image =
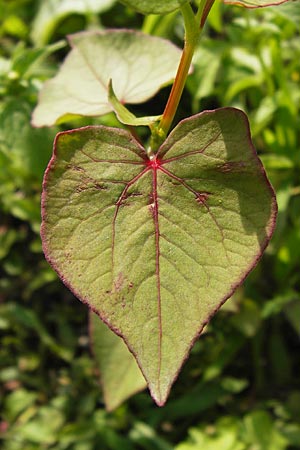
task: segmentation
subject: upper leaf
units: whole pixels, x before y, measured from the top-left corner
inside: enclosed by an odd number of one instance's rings
[[[155,94],[162,86],[168,83],[174,78],[181,54],[179,49],[166,40],[138,32],[126,30],[109,30],[111,31],[79,33],[69,37],[72,49],[63,64],[59,72],[53,79],[46,82],[41,92],[38,105],[34,111],[32,123],[36,126],[50,126],[57,122],[62,122],[67,117],[74,115],[96,116],[105,114],[114,110],[108,99],[108,83],[111,78],[118,99],[123,103],[140,103],[145,101]]]
[[[177,9],[182,5],[191,0],[163,0],[165,1],[159,0],[119,0],[123,3],[131,7],[137,11],[144,14],[164,14],[168,13]]]
[[[224,3],[230,4],[243,6],[249,8],[254,8],[270,6],[274,5],[278,5],[286,2],[291,0],[224,0]]]
[[[149,159],[145,149],[125,131],[103,127],[88,127],[58,134],[54,154],[45,176],[42,206],[43,212],[42,235],[44,250],[47,258],[67,286],[83,301],[89,304],[111,328],[123,337],[136,358],[157,403],[163,405],[171,386],[194,341],[210,318],[232,293],[258,261],[274,230],[276,211],[276,203],[273,191],[251,143],[247,118],[241,111],[229,108],[199,114],[183,121],[173,130],[154,158]]]

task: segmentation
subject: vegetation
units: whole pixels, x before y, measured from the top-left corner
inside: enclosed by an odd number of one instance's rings
[[[66,117],[67,121],[54,128],[33,129],[30,124],[30,118],[43,82],[55,74],[68,50],[64,35],[86,29],[131,27],[161,37],[165,37],[182,46],[183,28],[181,18],[176,14],[144,17],[115,1],[90,2],[89,9],[70,6],[70,2],[59,1],[60,7],[53,7],[53,2],[22,0],[4,1],[0,2],[1,25],[0,92],[0,205],[1,209],[0,248],[1,270],[0,325],[2,342],[0,351],[1,409],[2,416],[0,426],[2,446],[5,450],[52,448],[59,449],[200,449],[296,449],[300,447],[300,370],[298,354],[300,326],[299,280],[300,232],[299,144],[300,64],[300,8],[297,2],[260,10],[248,10],[216,3],[210,15],[194,59],[194,71],[190,76],[175,121],[203,110],[226,106],[239,107],[249,115],[253,140],[277,194],[279,212],[276,232],[262,260],[243,285],[210,323],[204,335],[197,341],[165,408],[158,409],[146,393],[140,393],[110,413],[105,411],[94,362],[89,350],[87,310],[60,282],[44,260],[39,236],[41,183],[44,170],[51,154],[53,137],[57,131],[90,124],[119,125],[112,113],[99,118]],[[152,99],[131,109],[139,116],[161,113],[169,92],[167,86]]]

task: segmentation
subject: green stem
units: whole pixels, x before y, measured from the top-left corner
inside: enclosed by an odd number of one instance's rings
[[[191,64],[194,52],[208,14],[215,0],[201,0],[198,9],[197,14],[195,15],[189,3],[184,4],[180,9],[183,16],[185,28],[185,38],[183,51],[173,86],[160,123],[153,132],[150,146],[152,152],[155,152],[167,135],[170,129],[179,104]]]
[[[183,51],[173,86],[159,126],[160,133],[166,136],[170,128],[176,112],[184,87],[188,74],[194,52],[198,39],[200,33],[191,7],[189,2],[181,7],[181,11],[183,15],[185,27],[185,41]]]

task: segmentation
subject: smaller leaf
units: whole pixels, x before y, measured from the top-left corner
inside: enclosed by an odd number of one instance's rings
[[[134,394],[142,390],[146,387],[146,382],[133,356],[129,351],[124,342],[121,338],[113,333],[100,319],[96,314],[91,312],[90,315],[90,332],[93,352],[101,378],[105,403],[107,410],[111,411],[118,407],[122,402]]]
[[[290,0],[224,0],[224,3],[229,4],[243,6],[249,8],[257,8],[262,7],[273,6],[281,4],[286,2]]]
[[[157,0],[121,0],[122,3],[131,7],[137,11],[144,14],[165,14],[175,10],[188,1],[189,0],[163,0],[165,1]]]
[[[119,101],[114,92],[112,84],[112,80],[110,79],[108,89],[108,97],[111,104],[120,122],[127,125],[136,126],[149,126],[155,122],[161,119],[162,115],[156,116],[150,116],[142,117],[138,118],[132,113]]]
[[[116,95],[122,102],[135,104],[144,102],[153,96],[162,87],[174,79],[181,55],[181,51],[171,43],[164,39],[129,30],[111,30],[102,32],[90,32],[78,33],[68,37],[72,48],[57,75],[52,79],[46,82],[41,92],[38,104],[33,113],[32,122],[34,126],[51,126],[56,123],[61,123],[72,115],[99,116],[112,112],[113,108],[108,99],[108,92],[107,88],[109,80],[113,80]]]

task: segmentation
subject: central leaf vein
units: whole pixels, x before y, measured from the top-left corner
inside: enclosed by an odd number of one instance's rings
[[[161,365],[162,357],[162,329],[161,294],[160,269],[160,234],[158,212],[159,205],[158,202],[157,175],[157,167],[153,167],[152,171],[153,195],[153,216],[155,227],[155,245],[156,265],[155,263],[156,271],[157,294],[158,306],[158,317],[159,335],[158,354],[159,352],[158,375],[158,380],[160,380]]]

